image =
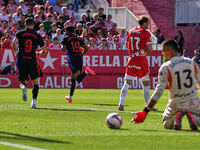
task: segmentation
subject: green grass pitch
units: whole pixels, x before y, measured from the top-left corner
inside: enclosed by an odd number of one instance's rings
[[[133,116],[130,111],[138,111],[143,109],[144,105],[142,90],[129,90],[125,103],[125,110],[128,112],[119,112],[123,119],[123,127],[119,130],[112,130],[107,127],[105,123],[105,119],[108,114],[118,109],[120,90],[100,89],[77,89],[74,95],[72,104],[67,103],[64,96],[69,93],[69,89],[40,89],[37,104],[38,109],[34,110],[30,109],[31,97],[31,89],[28,89],[28,102],[23,102],[21,98],[21,89],[0,89],[0,142],[6,142],[50,150],[200,150],[200,132],[193,132],[189,130],[189,125],[185,116],[183,120],[183,130],[181,131],[167,130],[162,127],[162,115],[167,103],[168,91],[166,90],[156,106],[160,110],[157,112],[150,112],[144,123],[138,125],[130,123]],[[23,148],[17,148],[0,144],[0,150],[20,150]]]

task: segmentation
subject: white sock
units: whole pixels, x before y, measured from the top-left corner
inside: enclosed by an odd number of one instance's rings
[[[24,88],[26,88],[26,86],[20,83],[20,87],[23,91]]]
[[[33,99],[32,102],[34,104],[36,104],[36,99]]]
[[[120,101],[119,105],[125,106],[124,105],[124,101],[128,92],[129,85],[126,83],[125,82],[121,90]]]
[[[145,100],[145,104],[146,106],[150,98],[150,86],[143,86],[143,95]]]

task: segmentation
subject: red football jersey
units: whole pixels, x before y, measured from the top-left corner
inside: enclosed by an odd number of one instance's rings
[[[134,28],[132,29],[131,29],[127,36],[126,41],[128,44],[128,50],[130,55],[134,53],[141,52],[143,49],[146,53],[147,45],[152,43],[151,39],[151,35],[146,29],[140,28]]]

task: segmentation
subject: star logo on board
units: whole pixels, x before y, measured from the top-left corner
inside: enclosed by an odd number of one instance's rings
[[[49,52],[48,53],[46,57],[47,58],[40,58],[44,63],[43,70],[47,68],[47,67],[51,67],[54,71],[54,65],[53,64],[55,60],[56,62],[57,58],[52,58]]]

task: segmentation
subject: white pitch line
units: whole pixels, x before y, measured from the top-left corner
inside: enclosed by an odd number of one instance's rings
[[[101,111],[112,112],[120,112],[116,110],[107,109],[93,108],[78,107],[70,106],[60,106],[62,107],[74,109],[87,110]],[[130,113],[135,114],[138,112],[128,111],[120,111],[121,114],[122,113]],[[156,115],[162,115],[162,113],[154,113],[150,112],[149,114]]]
[[[39,148],[28,146],[27,146],[19,144],[12,143],[8,142],[0,141],[0,144],[4,145],[9,146],[20,148],[30,150],[46,150],[44,149]]]

